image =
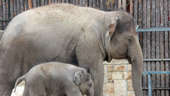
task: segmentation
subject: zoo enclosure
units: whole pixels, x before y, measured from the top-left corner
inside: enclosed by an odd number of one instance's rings
[[[138,24],[140,29],[142,28],[163,27],[170,27],[170,0],[0,0],[0,29],[4,29],[10,20],[16,15],[22,12],[23,11],[40,6],[45,5],[52,3],[62,3],[60,2],[71,3],[77,5],[84,6],[88,6],[107,11],[116,10],[121,8],[122,9],[129,12],[129,13],[133,15],[135,20],[136,24]],[[158,32],[152,31],[148,31],[150,32],[140,32],[139,35],[140,42],[142,49],[144,57],[144,71],[170,71],[170,63],[167,58],[170,58],[170,32],[168,31],[162,31]],[[153,94],[153,96],[169,96],[170,92],[170,75],[164,74],[151,74]],[[143,76],[143,88],[144,96],[148,96],[148,78],[147,76]]]

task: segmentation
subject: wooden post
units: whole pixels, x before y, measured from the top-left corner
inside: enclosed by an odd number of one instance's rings
[[[155,36],[156,38],[156,34],[157,33],[153,32],[151,34],[152,45],[151,43],[151,58],[156,58],[156,40]],[[151,16],[152,18],[151,19],[152,23],[151,21],[151,26],[154,27],[156,26],[156,8],[155,10],[156,4],[156,0],[152,0],[152,11]],[[155,62],[151,62],[151,68],[152,66],[151,70],[153,71],[156,71],[156,63]],[[154,81],[152,85],[153,85],[153,89],[154,88],[156,87],[155,81],[156,83],[156,77],[154,74],[152,77],[153,82]],[[156,92],[153,92],[153,96],[155,96]]]
[[[156,0],[156,26],[159,27],[160,25],[160,0]],[[156,58],[160,58],[160,53],[159,55],[160,51],[160,46],[159,48],[160,44],[159,42],[160,36],[158,35],[160,35],[157,31],[156,33]],[[160,81],[160,75],[157,75],[156,81],[156,85],[158,86],[155,86],[159,88],[160,87],[160,83],[161,79]],[[156,62],[156,69],[157,71],[160,70],[160,66],[159,62]],[[156,94],[158,96],[162,93],[158,90]]]
[[[146,0],[143,0],[143,12],[142,16],[143,14],[142,19],[143,22],[141,26],[143,27],[141,28],[146,28],[146,21],[147,23],[146,18]],[[146,37],[147,33],[143,33],[143,54],[144,58],[148,58],[146,57],[147,53],[147,47],[146,42],[147,38]],[[147,80],[148,82],[148,78],[146,75],[144,78],[144,84],[145,82],[144,86],[145,88],[149,87],[147,86],[148,84]],[[144,62],[144,71],[148,71],[148,67],[146,62]],[[148,91],[147,89],[144,93],[144,96],[147,96],[148,92]],[[141,15],[140,13],[139,15]]]
[[[130,14],[133,15],[133,0],[130,0]]]
[[[28,6],[30,10],[32,7],[32,0],[28,0]]]
[[[126,10],[127,3],[126,0],[122,0],[122,4],[123,10],[127,11]]]
[[[51,4],[53,2],[50,0],[48,0],[49,4]]]
[[[122,7],[122,0],[119,0],[118,3],[118,8],[121,9]]]
[[[151,41],[150,43],[151,39],[150,36],[151,38],[150,32],[147,32],[146,35],[146,54],[145,54],[147,59],[150,59],[151,55],[150,57],[151,47],[151,45],[150,47],[151,43]],[[145,17],[146,21],[146,28],[150,28],[150,19],[151,21],[150,17],[151,19],[150,14],[150,10],[151,6],[150,8],[151,3],[150,5],[150,0],[146,0],[146,14],[145,15],[146,19]],[[147,70],[150,71],[151,71],[151,66],[150,62],[145,63],[147,64]],[[149,78],[148,77],[148,79],[149,79]],[[152,85],[153,85],[153,84],[152,83]]]
[[[164,23],[165,25],[163,26],[168,27],[168,1],[166,0],[164,0],[164,9],[163,7],[164,11],[164,18],[165,16]],[[169,52],[168,47],[168,33],[167,30],[164,34],[165,48],[165,52],[164,50],[165,54],[165,58],[169,58],[168,55],[168,50]],[[166,82],[165,87],[168,88],[169,86],[169,75],[165,75],[165,84]],[[165,62],[165,71],[169,71],[169,66],[168,62]],[[170,94],[168,90],[165,91],[165,96],[168,96]]]
[[[160,58],[164,58],[164,38],[163,35],[164,37],[164,32],[160,32]],[[163,0],[160,0],[160,18],[161,18],[160,22],[160,26],[162,26],[163,28],[164,24],[164,16],[163,12],[164,8],[163,10],[164,5],[163,2],[164,4]],[[165,78],[164,80],[165,76],[166,75],[161,75],[160,86],[164,88],[165,88]],[[165,66],[163,61],[160,62],[160,67],[161,71],[164,71],[164,68]],[[163,90],[161,90],[161,96],[165,96],[165,93],[164,95],[165,91]]]
[[[89,0],[89,6],[92,7],[93,7],[93,0]]]

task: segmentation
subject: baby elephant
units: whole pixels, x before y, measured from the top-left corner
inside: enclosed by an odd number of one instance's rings
[[[47,62],[49,63],[45,63],[37,65],[24,75],[17,79],[17,80],[15,84],[15,88],[21,81],[25,81],[25,86],[23,94],[23,96],[80,96],[85,95],[90,96],[94,96],[94,85],[90,74],[83,68],[78,67],[70,64],[65,64],[57,62]]]

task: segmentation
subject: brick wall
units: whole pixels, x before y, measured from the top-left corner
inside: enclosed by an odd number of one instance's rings
[[[131,64],[129,64],[127,60],[123,59],[121,60],[112,60],[109,64],[108,62],[104,62],[105,77],[104,80],[104,96],[135,96],[134,93],[132,85],[131,74]]]

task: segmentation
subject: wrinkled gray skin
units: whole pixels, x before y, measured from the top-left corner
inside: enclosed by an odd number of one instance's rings
[[[25,73],[33,66],[42,62],[57,61],[74,64],[87,69],[91,74],[94,81],[95,96],[103,96],[103,87],[104,71],[103,62],[104,60],[109,61],[113,58],[119,59],[123,58],[127,58],[132,65],[132,71],[133,85],[135,92],[136,96],[142,96],[142,90],[141,81],[143,65],[142,66],[143,58],[142,53],[132,16],[127,13],[122,11],[118,11],[106,12],[91,8],[83,7],[79,7],[67,4],[56,4],[53,5],[32,9],[22,13],[17,16],[11,21],[6,29],[4,34],[1,40],[0,61],[0,96],[9,96],[10,93],[14,85],[15,80],[20,76]]]
[[[94,88],[91,76],[84,68],[77,67],[73,65],[63,63],[55,62],[50,62],[48,63],[44,63],[31,68],[29,72],[17,79],[15,86],[16,89],[16,87],[20,82],[24,80],[25,82],[25,87],[24,91],[23,96],[81,96],[85,95],[94,96]]]

